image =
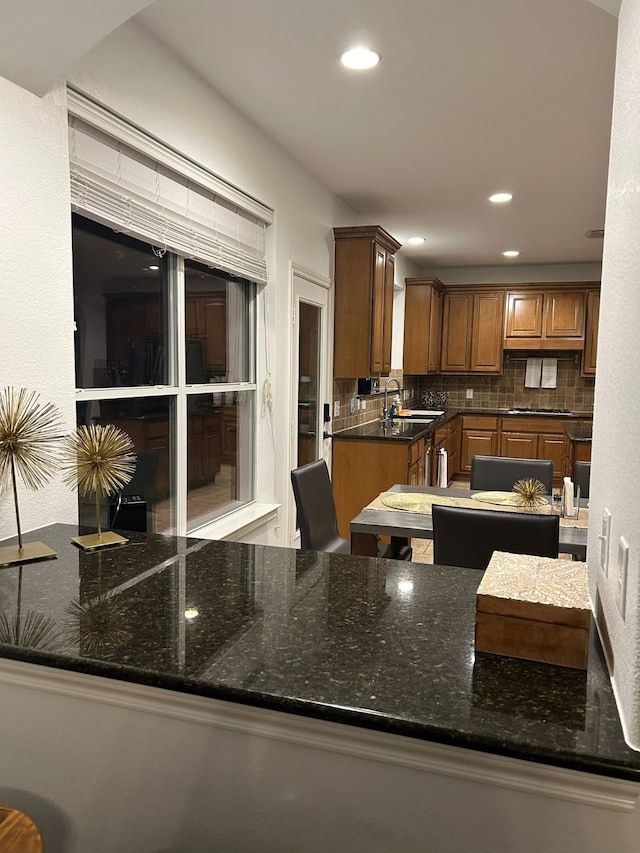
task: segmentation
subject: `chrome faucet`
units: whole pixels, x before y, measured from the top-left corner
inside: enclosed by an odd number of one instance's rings
[[[384,392],[384,402],[382,411],[381,420],[383,421],[387,420],[388,416],[388,392],[390,382],[395,382],[397,387],[397,391],[400,392],[401,391],[401,387],[398,379],[394,377],[390,377],[385,381]]]

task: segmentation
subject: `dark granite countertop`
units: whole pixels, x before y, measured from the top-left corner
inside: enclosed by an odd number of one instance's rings
[[[563,428],[565,433],[570,440],[576,442],[590,442],[592,439],[592,422],[584,423],[586,422],[563,422]]]
[[[395,419],[383,422],[379,419],[334,433],[333,440],[386,440],[406,442],[411,442],[423,435],[433,432],[436,426],[446,421],[444,416],[431,423],[417,422],[407,419]]]
[[[429,434],[458,415],[481,415],[501,417],[537,417],[543,422],[551,416],[547,414],[529,413],[525,415],[510,413],[508,409],[464,408],[466,409],[447,409],[443,415],[434,419],[431,423],[417,422],[405,417],[382,422],[379,418],[362,424],[339,431],[333,434],[333,439],[356,440],[389,440],[410,442],[423,435]],[[552,417],[571,420],[575,419],[577,428],[581,419],[590,419],[593,414],[585,412],[557,413]],[[584,424],[585,429],[591,429],[591,423]]]
[[[586,672],[474,652],[475,594],[483,573],[476,571],[263,546],[132,533],[128,544],[88,554],[69,543],[76,526],[52,525],[25,536],[25,541],[40,540],[56,550],[58,559],[0,569],[0,654],[7,658],[272,709],[540,763],[640,782],[640,754],[626,746],[595,631]]]

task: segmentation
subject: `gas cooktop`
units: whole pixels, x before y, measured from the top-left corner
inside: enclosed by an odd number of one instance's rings
[[[557,408],[539,408],[513,407],[508,410],[508,414],[536,414],[555,415],[570,414],[570,410]]]

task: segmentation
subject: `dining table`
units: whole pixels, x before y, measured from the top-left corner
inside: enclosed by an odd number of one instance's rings
[[[474,506],[497,511],[518,511],[517,506],[499,502],[503,493],[488,493],[484,490],[473,490],[455,487],[438,487],[395,484],[364,507],[350,523],[351,554],[374,557],[377,553],[378,536],[388,536],[393,546],[405,545],[412,539],[433,539],[433,521],[429,506],[431,496],[448,505]],[[588,500],[580,499],[577,519],[562,517],[561,507],[549,499],[541,511],[558,513],[561,517],[559,532],[559,552],[569,554],[574,559],[585,561],[588,530]],[[401,499],[397,501],[398,507],[387,506],[384,499],[393,504],[387,496],[405,495],[427,496],[420,511],[399,507],[404,503]],[[409,499],[404,506],[412,506]],[[489,502],[494,495],[496,502]]]

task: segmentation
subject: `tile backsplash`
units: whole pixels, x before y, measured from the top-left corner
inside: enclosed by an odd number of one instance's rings
[[[502,376],[446,375],[416,376],[403,376],[402,371],[392,371],[391,376],[398,379],[402,387],[410,392],[410,398],[404,405],[419,407],[421,394],[428,391],[444,392],[448,394],[449,408],[460,409],[501,409],[513,406],[551,408],[565,408],[575,412],[591,414],[593,410],[595,377],[580,377],[580,356],[572,352],[544,352],[544,358],[558,358],[557,385],[556,389],[524,388],[527,355],[540,357],[541,353],[505,354],[505,372]],[[357,406],[357,379],[340,379],[333,382],[333,400],[340,402],[340,415],[333,419],[332,432],[370,421],[380,416],[384,399],[383,393],[365,398],[366,408],[351,412],[351,400],[355,398]],[[396,393],[394,384],[389,395],[390,401]],[[466,394],[470,388],[474,396],[468,400]],[[386,380],[381,378],[381,388]]]

